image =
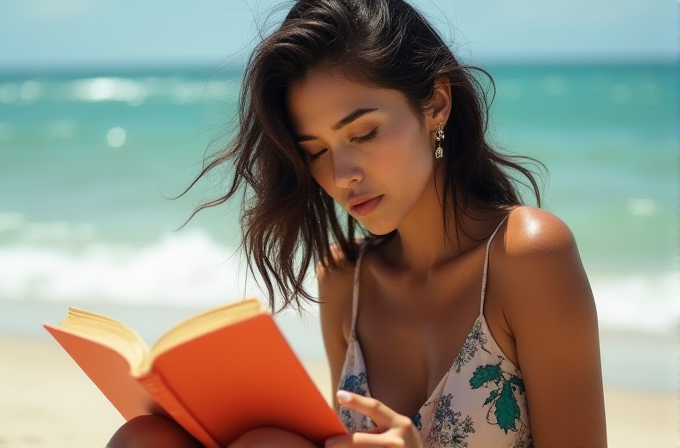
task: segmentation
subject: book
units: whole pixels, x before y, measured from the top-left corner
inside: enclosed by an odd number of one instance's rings
[[[140,415],[153,413],[170,417],[208,448],[226,447],[248,430],[265,427],[282,428],[298,434],[320,446],[326,438],[346,433],[346,429],[314,384],[303,366],[286,341],[270,313],[255,298],[217,307],[184,320],[166,332],[149,348],[136,332],[121,322],[106,316],[74,307],[69,308],[66,318],[58,325],[43,324],[126,420]]]

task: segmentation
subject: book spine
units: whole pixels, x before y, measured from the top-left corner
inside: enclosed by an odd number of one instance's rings
[[[166,412],[180,425],[207,448],[222,448],[195,418],[186,409],[167,386],[163,380],[161,375],[157,373],[151,372],[143,377],[138,377],[137,380]]]

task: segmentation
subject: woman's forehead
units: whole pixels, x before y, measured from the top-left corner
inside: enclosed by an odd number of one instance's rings
[[[287,106],[289,113],[295,124],[300,125],[310,121],[336,123],[344,117],[356,110],[367,109],[378,109],[383,110],[400,109],[408,106],[406,100],[402,94],[395,90],[371,86],[350,80],[337,70],[319,70],[312,73],[302,80],[293,83],[288,90],[287,99]]]

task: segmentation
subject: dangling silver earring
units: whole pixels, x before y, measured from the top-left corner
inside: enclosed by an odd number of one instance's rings
[[[435,135],[437,146],[435,150],[435,158],[440,160],[443,156],[443,152],[442,143],[443,139],[444,141],[445,135],[442,129],[442,125],[441,123],[437,125],[437,129]]]

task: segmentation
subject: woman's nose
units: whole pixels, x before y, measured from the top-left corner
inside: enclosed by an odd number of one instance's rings
[[[355,154],[352,154],[352,148],[343,148],[335,151],[332,156],[333,158],[333,171],[335,186],[341,188],[349,188],[352,183],[359,182],[363,179],[363,171],[359,163]]]

